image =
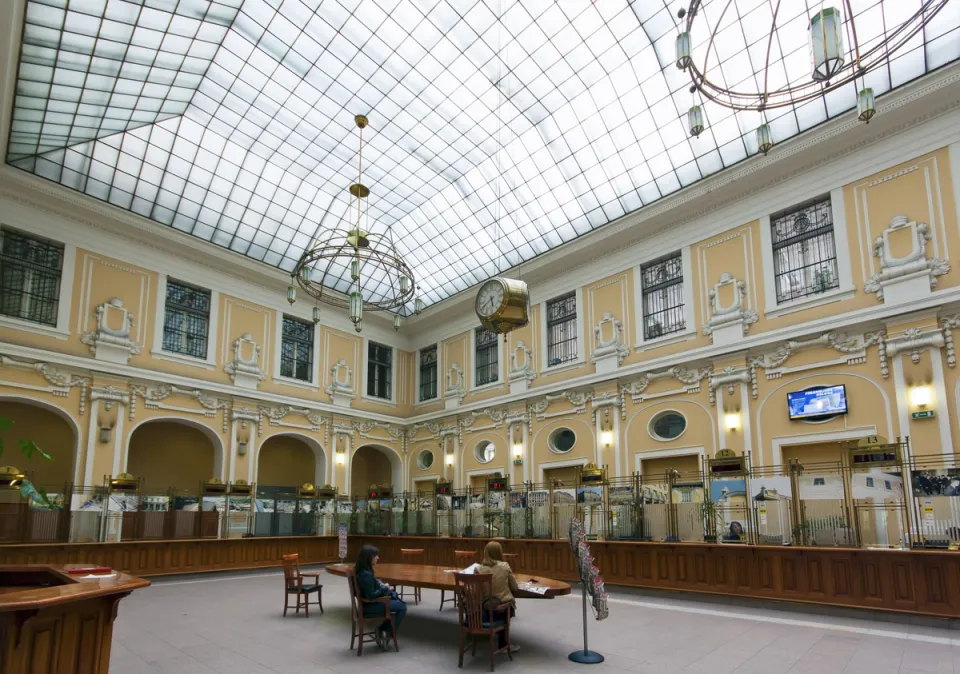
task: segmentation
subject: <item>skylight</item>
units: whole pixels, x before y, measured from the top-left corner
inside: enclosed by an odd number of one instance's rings
[[[756,112],[737,113],[705,101],[707,128],[699,138],[689,138],[684,120],[691,101],[689,77],[673,65],[678,3],[659,0],[468,1],[446,0],[145,0],[28,0],[7,161],[14,166],[289,272],[315,237],[350,223],[348,186],[357,180],[354,114],[366,114],[363,182],[372,188],[365,228],[391,235],[414,271],[426,304],[435,303],[755,154]],[[768,0],[737,0],[718,32],[709,77],[732,87],[759,78],[771,22]],[[878,95],[960,57],[960,3],[951,3],[888,65],[865,78]],[[784,83],[811,76],[806,24],[820,2],[782,0],[769,72]],[[852,85],[813,102],[772,111],[768,120],[778,143],[856,106],[856,92]],[[921,0],[861,0],[853,3],[861,45],[875,43],[921,6]],[[699,19],[714,24],[728,0],[705,1]],[[694,27],[694,55],[700,63],[709,34]]]

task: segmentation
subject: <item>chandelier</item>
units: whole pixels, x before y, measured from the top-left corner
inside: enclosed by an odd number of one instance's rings
[[[349,187],[350,199],[349,218],[355,213],[356,221],[347,229],[335,229],[324,232],[324,237],[305,250],[294,268],[287,294],[288,303],[293,304],[297,297],[297,286],[316,301],[313,310],[313,323],[319,322],[321,314],[320,303],[349,311],[349,317],[357,332],[361,331],[364,312],[395,311],[393,326],[398,331],[402,323],[401,310],[414,298],[414,312],[419,315],[424,307],[410,267],[397,252],[389,227],[385,235],[368,232],[363,225],[367,215],[366,202],[371,190],[362,183],[362,164],[363,130],[368,124],[367,116],[357,115],[354,120],[359,130],[358,180]]]
[[[857,97],[858,120],[868,123],[876,113],[873,88],[863,86],[863,77],[871,71],[888,64],[892,55],[919,33],[950,0],[924,0],[917,11],[880,39],[863,48],[858,38],[856,17],[849,0],[841,0],[842,11],[835,7],[826,7],[813,14],[809,19],[808,38],[812,68],[810,80],[770,87],[770,60],[782,0],[771,2],[772,20],[765,50],[766,60],[755,78],[763,83],[759,90],[731,89],[709,80],[707,72],[719,72],[719,57],[715,43],[719,31],[727,26],[737,12],[734,0],[719,0],[720,13],[714,25],[710,27],[702,62],[699,66],[694,60],[692,52],[692,37],[695,21],[704,4],[703,0],[691,0],[689,8],[678,10],[682,31],[676,39],[676,66],[691,75],[691,94],[697,93],[719,105],[738,111],[757,111],[763,115],[763,122],[756,130],[759,151],[766,154],[775,142],[765,116],[766,110],[788,106],[795,106],[822,96],[859,79],[861,84]],[[688,130],[695,138],[705,129],[703,106],[694,103],[687,114]]]

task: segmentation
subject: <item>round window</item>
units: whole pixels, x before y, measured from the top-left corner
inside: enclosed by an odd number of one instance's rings
[[[675,411],[666,411],[658,414],[651,420],[649,427],[649,432],[655,439],[663,441],[673,440],[682,435],[686,428],[687,424],[685,417],[681,414]]]
[[[434,455],[432,451],[428,450],[424,450],[419,453],[417,460],[417,463],[420,469],[425,470],[429,469],[433,465],[434,459]]]
[[[478,462],[486,464],[493,460],[496,452],[495,446],[492,442],[484,441],[478,444],[475,449],[475,456]]]
[[[550,435],[548,439],[548,443],[551,450],[558,453],[566,453],[572,450],[576,442],[576,434],[569,428],[562,427],[554,430]]]

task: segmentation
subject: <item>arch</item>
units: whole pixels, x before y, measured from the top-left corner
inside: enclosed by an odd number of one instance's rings
[[[459,448],[459,452],[456,457],[455,486],[459,488],[469,484],[469,472],[495,469],[501,471],[501,475],[508,475],[508,469],[509,463],[503,465],[508,467],[494,468],[509,457],[508,437],[494,431],[472,434]],[[474,454],[475,448],[482,442],[491,442],[497,448],[497,454],[490,463],[484,464],[476,460]],[[468,455],[477,467],[467,471],[466,460]]]
[[[327,458],[325,450],[319,441],[307,434],[295,431],[282,431],[271,435],[257,443],[255,454],[251,459],[255,467],[254,480],[260,483],[260,464],[262,448],[272,439],[284,437],[294,438],[309,447],[313,454],[315,464],[313,480],[301,480],[297,485],[310,481],[319,487],[327,483]]]
[[[132,427],[128,435],[120,465],[120,472],[130,472],[137,477],[145,477],[130,469],[130,450],[135,435],[141,428],[154,423],[170,423],[185,426],[198,431],[210,441],[213,457],[213,474],[200,477],[197,473],[200,481],[215,477],[225,480],[225,471],[224,460],[225,452],[223,442],[218,433],[210,426],[196,420],[173,416],[158,416],[143,420]]]
[[[391,480],[391,486],[396,491],[403,491],[403,461],[399,454],[392,448],[386,445],[371,443],[365,443],[351,450],[346,485],[350,494],[357,492],[353,483],[353,468],[356,455],[362,450],[367,449],[371,449],[381,454],[386,457],[390,464]],[[365,484],[360,486],[360,493],[364,492],[371,485]]]
[[[0,404],[6,402],[33,406],[54,414],[66,422],[72,433],[73,439],[71,450],[72,454],[69,471],[70,480],[76,485],[80,485],[82,478],[80,467],[80,444],[81,432],[79,424],[65,409],[53,403],[23,396],[0,394]],[[3,456],[4,463],[19,466],[24,464],[14,461],[8,453]],[[47,451],[51,448],[45,448],[42,442],[38,442],[39,446],[53,456],[55,461],[63,457],[58,457],[55,451]],[[37,437],[29,437],[29,433],[24,435],[24,439],[32,439],[36,441]],[[16,424],[13,430],[17,431]],[[28,466],[23,470],[29,470]]]
[[[757,435],[757,446],[760,450],[754,453],[758,459],[755,466],[761,466],[765,464],[763,456],[762,412],[767,402],[776,392],[785,387],[794,385],[803,379],[830,377],[851,377],[861,379],[868,382],[876,388],[880,393],[886,409],[887,438],[893,437],[893,431],[892,416],[889,397],[883,387],[871,378],[858,374],[846,372],[833,372],[831,373],[813,373],[794,377],[774,388],[762,399],[757,407],[756,417]]]
[[[652,401],[635,409],[626,424],[624,431],[624,450],[627,454],[625,465],[630,466],[629,448],[630,432],[633,422],[645,411],[658,406],[664,406],[664,411],[686,404],[700,408],[704,413],[709,421],[710,437],[712,448],[711,456],[715,455],[719,443],[717,423],[709,408],[699,401],[691,399],[687,400],[675,399]],[[656,446],[661,449],[653,451],[666,451],[673,447],[672,443],[678,442],[679,438],[668,441],[659,441]],[[635,456],[644,452],[634,450]],[[677,449],[683,449],[678,444]]]

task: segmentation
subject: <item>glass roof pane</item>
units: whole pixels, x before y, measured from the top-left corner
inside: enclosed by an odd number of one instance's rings
[[[357,180],[358,140],[353,115],[367,114],[362,179],[372,192],[361,222],[372,232],[391,231],[399,253],[410,261],[426,302],[436,302],[755,154],[758,112],[735,112],[689,93],[689,74],[676,69],[672,47],[681,23],[666,0],[551,3],[547,1],[365,0],[190,0],[144,3],[133,0],[28,0],[7,163],[288,271],[317,236],[355,223],[348,187]],[[808,0],[703,0],[692,30],[694,60],[720,87],[769,91],[810,80]],[[949,2],[931,23],[863,81],[879,95],[960,57],[960,6]],[[828,95],[770,110],[767,118],[778,143],[855,107],[855,88],[851,84]],[[852,0],[861,53],[875,46],[922,6],[921,0]],[[695,102],[704,106],[707,129],[696,140],[687,133],[686,111]],[[347,288],[348,269],[331,270],[333,287]],[[392,293],[382,278],[366,284],[376,293]]]

